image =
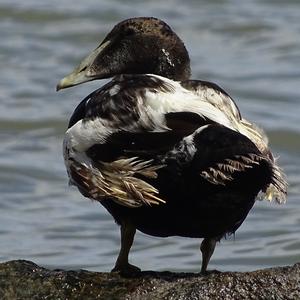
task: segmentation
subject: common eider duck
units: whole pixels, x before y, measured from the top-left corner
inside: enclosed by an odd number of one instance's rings
[[[99,79],[112,78],[109,82],[90,94],[78,105],[70,119],[63,146],[65,163],[71,184],[75,185],[84,196],[101,203],[120,226],[121,236],[121,248],[113,270],[121,272],[135,272],[141,269],[128,263],[128,255],[133,242],[136,229],[149,235],[161,237],[176,236],[203,238],[200,248],[202,255],[201,273],[205,273],[216,244],[221,238],[236,231],[246,218],[258,195],[270,200],[274,199],[279,203],[285,203],[287,186],[283,172],[277,165],[269,148],[266,134],[254,124],[243,118],[235,102],[224,90],[214,83],[198,80],[190,80],[190,59],[183,42],[165,22],[153,17],[139,17],[125,20],[117,24],[96,49],[84,59],[74,71],[59,82],[57,90]]]

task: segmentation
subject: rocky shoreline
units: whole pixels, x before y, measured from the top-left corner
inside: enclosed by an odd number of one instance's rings
[[[162,299],[182,300],[189,299],[212,299],[216,300],[233,299],[300,299],[300,262],[292,266],[271,268],[250,272],[215,272],[205,276],[195,273],[181,273],[145,271],[130,277],[112,273],[93,272],[82,270],[77,271],[49,270],[39,266],[29,261],[15,260],[0,264],[0,299],[32,299],[72,299],[126,299],[130,300],[141,299],[145,300]]]

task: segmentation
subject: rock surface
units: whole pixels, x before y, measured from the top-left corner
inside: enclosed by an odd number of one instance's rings
[[[243,299],[300,299],[300,263],[290,267],[280,267],[243,273],[237,272],[212,273],[206,276],[190,273],[152,272],[153,271],[143,272],[138,275],[127,277],[114,273],[100,273],[81,270],[77,271],[49,270],[41,267],[29,261],[17,260],[0,264],[0,299],[73,299],[128,299],[132,300],[139,299],[147,300],[160,299],[184,300],[189,299],[212,299],[216,300]]]

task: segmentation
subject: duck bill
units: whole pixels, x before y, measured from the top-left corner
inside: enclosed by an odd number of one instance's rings
[[[93,80],[93,79],[89,77],[85,74],[81,72],[76,72],[76,70],[73,70],[75,71],[65,77],[58,83],[56,87],[56,91],[81,84],[82,83],[87,82]]]
[[[95,60],[101,53],[110,43],[110,41],[106,41],[90,53],[87,57],[82,60],[78,67],[75,68],[72,73],[71,73],[62,79],[60,81],[57,85],[56,88],[57,91],[70,87],[74,86],[90,81],[101,78],[95,74],[95,72],[91,66],[92,66]]]

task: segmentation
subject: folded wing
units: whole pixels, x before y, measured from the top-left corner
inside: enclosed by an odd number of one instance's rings
[[[223,90],[206,82],[193,81],[180,83],[154,75],[122,75],[84,99],[75,111],[71,119],[64,143],[65,159],[71,182],[75,184],[85,196],[98,200],[109,198],[128,207],[157,204],[167,201],[161,197],[157,182],[163,169],[167,168],[176,161],[180,168],[194,170],[193,176],[217,186],[224,186],[236,183],[241,179],[246,180],[245,174],[259,174],[262,179],[253,188],[257,194],[260,190],[278,199],[285,199],[286,185],[281,172],[274,162],[262,134],[250,123],[242,119],[235,103]]]

